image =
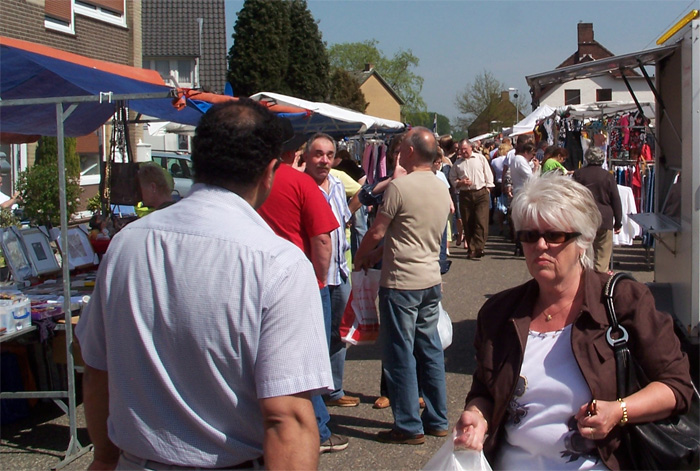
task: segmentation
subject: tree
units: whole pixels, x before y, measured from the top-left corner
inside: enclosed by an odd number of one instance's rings
[[[282,93],[313,101],[324,101],[329,93],[329,62],[322,36],[305,0],[246,0],[242,9],[238,14],[233,36],[234,42],[229,52],[229,65],[228,78],[237,96],[247,96],[263,91]]]
[[[24,213],[33,224],[51,227],[60,225],[60,206],[58,178],[58,166],[56,162],[49,161],[43,164],[36,164],[19,174],[18,188],[23,202]],[[82,190],[77,177],[66,176],[66,192],[67,214],[71,214],[75,212],[79,203],[79,197]]]
[[[363,93],[360,89],[357,80],[354,79],[348,71],[340,69],[335,69],[331,75],[330,84],[331,82],[329,103],[351,109],[363,113],[367,107],[367,103]]]
[[[57,164],[58,155],[57,138],[53,137],[41,137],[38,142],[35,154],[35,165],[44,165],[52,162]],[[77,138],[66,137],[64,140],[64,154],[66,175],[78,178],[80,175],[80,158],[77,152]]]
[[[502,82],[498,81],[491,72],[484,70],[482,73],[476,76],[473,83],[467,85],[465,89],[462,93],[457,95],[455,103],[460,111],[464,116],[458,118],[457,123],[460,128],[465,129],[485,110],[492,107],[497,100],[500,100],[500,92],[506,88]]]
[[[329,91],[329,62],[325,46],[322,40],[322,36],[314,19],[307,7],[306,0],[292,0],[290,6],[290,22],[291,28],[288,55],[288,66],[286,76],[284,80],[287,93],[291,95],[312,101],[323,101],[327,98]]]
[[[246,0],[237,18],[232,37],[234,42],[229,52],[229,60],[228,81],[232,84],[234,92],[237,96],[249,96],[261,91],[271,91],[275,92],[286,91],[283,85],[289,66],[290,22],[290,13],[289,2],[284,0]]]
[[[437,131],[438,135],[448,134],[452,132],[449,118],[438,113],[423,111],[425,112],[420,112],[406,113],[405,118],[406,122],[414,126],[422,126],[432,130],[436,113],[437,115]]]
[[[388,58],[381,53],[377,47],[378,42],[373,39],[360,42],[335,44],[330,47],[328,52],[331,67],[351,71],[363,70],[366,64],[372,64],[374,68],[397,94],[405,101],[404,112],[408,113],[412,112],[425,111],[426,107],[425,103],[420,95],[423,84],[423,79],[411,70],[419,64],[419,59],[413,55],[411,50],[399,50],[392,58]]]

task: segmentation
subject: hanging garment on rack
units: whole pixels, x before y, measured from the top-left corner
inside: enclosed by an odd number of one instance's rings
[[[379,154],[378,161],[379,179],[383,178],[387,176],[386,159],[386,152],[387,148],[385,144],[378,145],[378,156]]]
[[[362,166],[364,171],[367,176],[367,183],[371,184],[374,183],[374,173],[373,154],[373,150],[374,146],[371,144],[367,144],[365,147],[362,160]]]
[[[568,158],[565,165],[568,170],[575,170],[581,167],[583,162],[583,149],[581,143],[581,130],[566,130],[566,143],[565,147],[569,154]]]
[[[620,197],[622,209],[622,226],[620,232],[613,235],[613,244],[617,246],[622,245],[632,245],[634,237],[641,235],[641,227],[629,217],[629,214],[635,214],[637,213],[634,195],[631,188],[623,185],[618,185],[618,190]]]

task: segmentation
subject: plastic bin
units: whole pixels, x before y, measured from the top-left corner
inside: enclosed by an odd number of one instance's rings
[[[10,333],[27,328],[31,325],[31,317],[30,300],[23,296],[13,296],[12,298],[6,299],[0,299],[0,334]]]

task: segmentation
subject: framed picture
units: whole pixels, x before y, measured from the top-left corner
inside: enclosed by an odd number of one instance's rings
[[[6,228],[0,230],[2,234],[0,242],[5,259],[15,281],[23,281],[29,279],[33,274],[33,270],[19,235],[19,230],[14,226]]]
[[[92,246],[90,243],[87,230],[84,226],[77,226],[68,228],[67,236],[68,240],[68,256],[62,253],[63,260],[68,260],[70,270],[91,266],[96,264],[96,255]],[[56,240],[60,251],[62,249],[61,238],[59,234]]]
[[[53,253],[48,236],[44,227],[32,227],[20,229],[19,233],[24,245],[29,260],[34,270],[35,275],[43,275],[60,271],[60,267]]]

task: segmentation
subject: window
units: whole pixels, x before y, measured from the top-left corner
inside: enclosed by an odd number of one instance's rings
[[[125,0],[73,0],[76,13],[85,16],[118,26],[127,27],[125,11]],[[70,0],[56,0],[58,1],[68,3]]]
[[[75,34],[73,19],[73,6],[71,1],[59,0],[45,0],[44,10],[45,14],[44,25],[46,28],[61,32],[72,34]]]
[[[166,84],[173,86],[193,87],[196,82],[195,71],[195,60],[192,58],[168,59],[150,59],[144,58],[143,62],[143,66],[157,71],[161,76]]]
[[[185,151],[189,151],[189,135],[179,134],[178,137],[178,150]]]
[[[580,89],[566,89],[565,92],[565,105],[575,105],[581,103]]]
[[[184,85],[191,86],[193,83],[193,62],[190,60],[177,60],[177,79],[180,85]]]
[[[597,89],[596,92],[596,102],[612,101],[612,89]]]

